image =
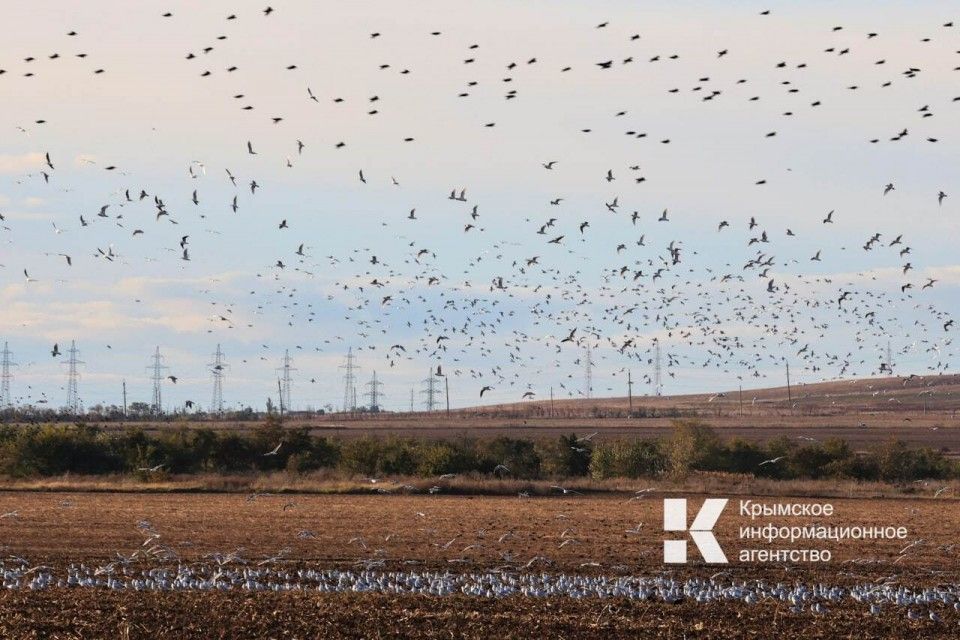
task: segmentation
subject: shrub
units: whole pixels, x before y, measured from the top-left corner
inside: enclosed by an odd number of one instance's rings
[[[153,436],[137,428],[110,434],[92,425],[64,423],[24,427],[0,426],[0,474],[15,477],[132,472],[162,464],[164,473],[238,472],[286,470],[295,473],[336,467],[349,474],[438,476],[447,473],[493,473],[499,464],[510,469],[497,475],[521,479],[537,479],[544,475],[640,478],[670,473],[678,477],[693,471],[719,471],[782,479],[850,478],[891,482],[960,477],[960,465],[930,448],[911,448],[901,441],[884,442],[865,455],[857,455],[845,441],[834,438],[819,442],[803,442],[785,436],[761,445],[736,438],[722,442],[706,424],[693,420],[675,421],[673,432],[664,439],[606,440],[593,444],[572,434],[548,441],[503,437],[487,440],[424,440],[394,437],[367,437],[345,440],[311,436],[309,427],[285,428],[277,419],[269,419],[250,433],[236,433],[173,426]],[[762,460],[781,458],[777,463],[761,465]]]
[[[575,434],[570,434],[544,446],[542,452],[542,470],[549,475],[569,477],[586,475],[589,471],[592,445],[588,440],[579,441]]]
[[[258,456],[262,456],[263,452],[255,448],[253,439],[234,433],[220,434],[216,451],[211,456],[210,463],[214,470],[223,473],[231,473],[254,470]]]
[[[727,461],[722,470],[735,473],[748,473],[755,474],[764,469],[758,465],[766,459],[770,459],[767,452],[762,449],[760,445],[738,438],[734,438],[728,442],[724,448],[724,456]]]
[[[650,478],[663,474],[667,468],[667,460],[658,441],[649,439],[639,439],[631,441],[619,440],[599,443],[594,447],[590,467],[591,475],[596,479],[615,477],[639,478],[643,477]]]
[[[722,450],[720,440],[714,431],[705,424],[697,420],[677,420],[673,422],[674,431],[664,444],[668,470],[673,475],[681,477],[694,470],[717,470],[722,466],[719,459]]]
[[[477,468],[477,462],[475,453],[467,448],[466,443],[458,444],[441,441],[427,443],[420,447],[417,469],[418,475],[425,477],[437,476],[450,473],[458,474],[467,472]]]
[[[378,474],[380,452],[379,441],[368,436],[345,441],[342,447],[339,464],[342,469],[350,473],[360,474],[368,476],[373,476]]]
[[[613,444],[599,443],[593,450],[590,462],[589,469],[591,477],[596,480],[602,480],[616,476],[616,456]]]
[[[502,436],[490,441],[482,443],[479,448],[477,468],[480,472],[492,473],[497,466],[502,464],[510,470],[509,475],[516,478],[531,479],[541,477],[541,457],[533,441],[518,439]]]
[[[871,452],[871,456],[875,462],[878,478],[888,482],[902,482],[917,479],[941,479],[949,476],[951,472],[951,466],[948,460],[940,453],[928,448],[914,449],[909,449],[904,442],[897,440],[892,440],[878,446]]]
[[[845,470],[852,468],[849,464],[856,455],[845,442],[834,438],[821,443],[813,443],[797,448],[789,454],[789,467],[793,477],[810,478],[814,479],[826,477],[842,477]]]

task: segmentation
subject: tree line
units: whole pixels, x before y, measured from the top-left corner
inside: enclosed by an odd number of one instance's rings
[[[960,478],[960,464],[939,451],[890,440],[863,452],[854,451],[846,441],[834,437],[820,441],[783,436],[762,444],[738,438],[722,439],[708,425],[696,420],[678,420],[659,438],[591,438],[572,434],[554,438],[516,438],[512,437],[424,439],[396,436],[343,438],[312,434],[309,426],[290,428],[271,418],[247,432],[234,432],[184,426],[149,432],[134,427],[112,432],[91,424],[0,425],[0,474],[10,477],[38,477],[68,474],[98,475],[131,473],[226,474],[284,471],[302,473],[324,469],[348,475],[434,477],[446,474],[469,474],[527,480],[564,477],[633,478],[679,477],[698,471],[728,472],[773,479],[850,479],[891,482]]]

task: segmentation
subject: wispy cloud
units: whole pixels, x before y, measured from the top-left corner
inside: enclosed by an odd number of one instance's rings
[[[41,168],[45,163],[45,154],[38,152],[32,152],[27,154],[17,155],[0,155],[0,174],[19,174]]]

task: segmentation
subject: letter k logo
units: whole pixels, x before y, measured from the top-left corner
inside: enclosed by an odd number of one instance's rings
[[[706,563],[727,563],[728,561],[717,541],[712,530],[728,501],[727,499],[706,499],[689,528],[689,534]],[[687,499],[664,499],[664,531],[687,531]],[[664,563],[685,564],[687,560],[687,540],[664,540]]]

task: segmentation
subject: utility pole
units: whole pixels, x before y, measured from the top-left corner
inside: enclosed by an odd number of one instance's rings
[[[786,362],[786,377],[788,396],[788,402],[792,405],[792,397],[790,377],[790,373],[789,362]]]
[[[344,397],[343,408],[344,412],[353,411],[356,409],[355,373],[359,368],[354,361],[355,359],[352,353],[352,347],[349,347],[345,364],[339,366],[340,369],[344,369]]]
[[[412,414],[415,410],[415,390],[411,387],[410,394],[410,411]]]
[[[550,390],[550,411],[551,417],[555,417],[554,404],[554,395],[553,388],[551,385]]]
[[[742,386],[742,382],[739,386],[739,412],[741,419],[743,416],[743,401]]]
[[[218,343],[214,357],[214,362],[209,364],[213,380],[213,384],[212,401],[210,407],[211,412],[216,414],[219,418],[223,416],[223,404],[222,385],[224,376],[224,372],[227,366],[224,361],[224,355]]]
[[[892,353],[890,343],[888,339],[886,347],[886,354],[887,368],[888,372],[891,376],[894,375]]]
[[[122,382],[123,411],[124,418],[128,417],[127,416],[127,388],[125,379],[123,379]]]
[[[282,372],[282,385],[280,388],[280,399],[281,407],[286,409],[289,413],[291,405],[291,391],[292,383],[291,372],[297,370],[292,365],[292,360],[289,354],[289,350],[285,350],[281,366],[278,370]]]
[[[654,394],[659,397],[662,393],[662,361],[661,363],[662,356],[661,347],[659,341],[655,340],[654,374],[653,379]]]
[[[282,423],[284,415],[284,390],[281,384],[280,378],[278,378],[277,381],[279,397],[279,410],[280,422]]]
[[[632,388],[633,384],[632,379],[632,375],[630,370],[628,370],[628,380],[627,384],[628,388],[628,417],[632,417],[633,408],[632,399]]]
[[[68,368],[67,403],[67,409],[74,415],[80,414],[80,403],[78,391],[78,381],[79,377],[78,366],[85,363],[79,360],[79,352],[76,348],[75,341],[71,341],[71,346],[69,351]]]
[[[584,394],[587,399],[592,398],[593,377],[593,373],[592,371],[594,363],[592,357],[592,351],[589,342],[586,347],[585,368],[585,389]]]
[[[449,386],[449,377],[444,374],[445,386],[446,413],[447,417],[451,416],[450,415],[450,409]]]
[[[373,371],[372,380],[365,385],[371,389],[364,395],[370,398],[369,408],[371,412],[380,412],[380,403],[383,395],[380,389],[383,387],[383,383],[378,380],[377,377],[376,371]]]
[[[2,357],[2,369],[0,369],[0,409],[4,409],[12,406],[12,398],[10,388],[10,383],[13,377],[10,371],[11,366],[16,366],[16,363],[12,361],[12,354],[8,347],[8,343],[4,342],[3,350],[0,354]]]

